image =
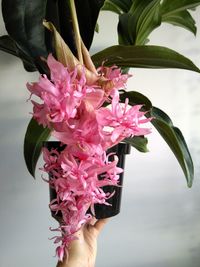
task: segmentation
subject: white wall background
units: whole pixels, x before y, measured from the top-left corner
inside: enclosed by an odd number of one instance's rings
[[[200,267],[200,164],[199,160],[200,152],[200,75],[192,72],[180,70],[156,70],[134,69],[132,78],[128,85],[128,89],[138,90],[150,98],[154,105],[159,107],[168,113],[184,134],[194,159],[195,167],[195,179],[192,189],[187,188],[184,176],[172,153],[164,142],[154,129],[149,139],[149,153],[145,154],[132,150],[132,154],[127,157],[126,171],[123,194],[122,209],[120,215],[110,220],[100,237],[97,261],[96,267]],[[25,85],[27,81],[34,81],[38,78],[38,73],[31,74],[24,71],[21,62],[16,58],[0,51],[0,177],[0,267],[53,267],[57,264],[54,255],[54,247],[48,238],[52,236],[47,228],[56,224],[50,216],[48,208],[48,187],[40,178],[41,174],[38,172],[36,181],[33,180],[26,170],[23,158],[23,138],[30,117],[31,105],[25,101],[29,97]],[[199,10],[195,14],[199,29],[196,39],[191,33],[165,24],[151,35],[151,44],[158,44],[168,46],[180,52],[189,57],[200,67],[200,23]],[[117,17],[104,12],[99,18],[100,34],[95,37],[95,45],[92,49],[97,50],[116,43],[117,38],[115,33]],[[0,35],[5,34],[2,17],[0,17]],[[37,165],[41,166],[42,162]]]

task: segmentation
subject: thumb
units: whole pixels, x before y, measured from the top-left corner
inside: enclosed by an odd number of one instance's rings
[[[100,233],[104,226],[108,221],[110,219],[106,218],[105,219],[101,219],[97,220],[95,224],[93,226],[97,231],[98,235]]]

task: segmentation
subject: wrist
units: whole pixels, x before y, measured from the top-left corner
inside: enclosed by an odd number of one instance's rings
[[[86,267],[82,265],[81,262],[80,262],[76,259],[69,259],[69,261],[67,263],[66,267]]]
[[[80,263],[77,259],[69,259],[69,260],[62,262],[58,262],[57,267],[89,267],[85,265],[81,262]]]

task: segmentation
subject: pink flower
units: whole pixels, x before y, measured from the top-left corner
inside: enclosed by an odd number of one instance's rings
[[[101,134],[101,127],[99,127],[94,109],[92,105],[83,102],[83,103],[79,108],[77,112],[77,116],[73,119],[69,120],[68,126],[63,124],[64,128],[59,128],[54,131],[53,134],[57,139],[64,143],[68,145],[68,150],[70,150],[72,154],[80,158],[81,159],[86,158],[91,155],[91,156],[97,153],[102,155],[103,151],[101,145],[103,136]]]
[[[105,133],[110,136],[112,144],[118,143],[126,137],[135,136],[145,135],[151,132],[149,128],[143,128],[139,126],[150,121],[150,119],[143,118],[145,113],[140,111],[142,105],[128,106],[128,100],[127,98],[124,105],[119,103],[118,95],[115,95],[112,100],[112,105],[111,110],[108,108],[100,108],[97,112],[97,117],[98,123],[104,127],[109,127],[111,131],[105,130]]]
[[[65,252],[65,248],[63,245],[56,248],[56,255],[61,262],[62,262],[64,257]]]
[[[56,190],[57,196],[50,204],[50,209],[56,213],[61,212],[62,214],[62,222],[60,227],[56,229],[52,229],[52,231],[58,231],[62,235],[53,237],[55,245],[56,244],[60,243],[56,250],[57,257],[62,261],[65,254],[69,248],[71,242],[76,239],[75,233],[80,229],[82,225],[86,223],[91,219],[91,215],[87,213],[88,209],[96,203],[108,205],[107,200],[115,193],[105,193],[101,187],[105,185],[116,185],[119,177],[118,175],[122,170],[116,166],[117,162],[117,158],[111,163],[105,155],[92,157],[88,157],[87,160],[82,160],[72,155],[68,150],[67,146],[60,154],[53,150],[49,152],[44,148],[45,170],[50,170],[52,175],[50,184]],[[102,180],[98,180],[98,175],[102,174],[103,172]],[[52,170],[54,166],[55,170]]]
[[[53,231],[59,231],[61,234],[61,236],[56,236],[50,239],[54,239],[54,244],[62,243],[56,248],[56,255],[61,262],[63,261],[64,257],[67,252],[72,241],[77,239],[78,238],[73,235],[75,234],[70,235],[66,235],[66,232],[61,228],[63,227],[60,227],[56,229],[50,229]]]
[[[50,69],[51,76],[51,80],[48,79],[46,75],[42,75],[37,83],[27,84],[28,89],[31,93],[31,95],[35,95],[41,99],[41,103],[37,103],[36,101],[32,101],[34,106],[33,115],[38,122],[44,126],[52,127],[58,123],[67,123],[69,119],[74,118],[77,112],[77,108],[79,107],[83,100],[90,103],[95,109],[102,104],[103,99],[104,95],[103,91],[96,86],[91,86],[87,85],[85,76],[84,67],[82,67],[82,76],[78,75],[77,70],[78,67],[71,72],[65,67],[60,63],[54,59],[52,55],[49,55],[47,59],[47,63]]]
[[[131,75],[127,74],[122,74],[120,69],[116,66],[106,67],[102,65],[102,66],[97,69],[98,73],[99,73],[100,77],[102,77],[99,81],[100,86],[104,89],[107,95],[109,96],[113,89],[116,90],[121,89],[126,87],[126,83],[129,77],[131,77]]]

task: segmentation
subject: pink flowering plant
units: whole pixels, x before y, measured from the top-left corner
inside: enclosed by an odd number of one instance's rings
[[[149,99],[137,91],[126,91],[126,83],[131,76],[128,72],[129,68],[135,67],[150,68],[177,68],[200,72],[198,68],[186,57],[166,47],[147,45],[149,34],[164,22],[170,23],[185,28],[195,34],[196,30],[195,22],[188,9],[195,8],[200,4],[200,1],[182,0],[171,1],[167,0],[98,0],[75,0],[58,1],[50,0],[36,0],[32,1],[24,0],[2,0],[2,8],[5,25],[9,35],[0,37],[0,49],[21,58],[27,71],[40,71],[39,81],[26,83],[30,94],[30,100],[33,106],[32,118],[27,128],[24,144],[24,156],[27,167],[31,175],[35,177],[35,169],[39,156],[43,152],[44,165],[41,169],[49,175],[49,179],[44,178],[56,194],[49,206],[53,214],[59,221],[59,227],[51,230],[59,234],[52,238],[57,245],[56,254],[61,261],[68,250],[71,243],[76,238],[76,232],[95,215],[95,204],[111,205],[107,201],[114,196],[115,191],[105,192],[104,186],[119,186],[119,177],[124,170],[118,166],[118,156],[114,153],[107,153],[108,150],[121,142],[127,143],[142,152],[147,152],[147,136],[151,131],[150,122],[155,127],[174,153],[185,175],[188,186],[192,186],[194,172],[192,159],[186,143],[180,130],[174,126],[167,114],[160,109],[153,106]],[[97,25],[97,20],[100,10],[110,11],[118,14],[119,18],[118,29],[119,45],[111,46],[95,54],[91,58],[89,51]],[[60,142],[60,149],[43,147],[43,142],[48,140],[50,135]]]
[[[90,208],[95,217],[94,204],[99,204],[110,205],[107,201],[115,192],[105,193],[102,186],[112,185],[117,186],[119,179],[119,175],[123,170],[117,166],[118,160],[116,154],[113,161],[109,161],[109,155],[105,155],[107,150],[125,139],[134,136],[143,136],[150,133],[150,128],[144,126],[150,119],[144,117],[145,112],[141,111],[142,105],[128,106],[128,97],[124,103],[120,103],[119,89],[124,87],[129,74],[122,74],[116,66],[110,67],[101,66],[97,70],[95,79],[87,79],[86,73],[84,65],[76,65],[72,71],[66,66],[59,62],[50,54],[47,59],[47,64],[50,70],[50,79],[45,75],[41,75],[38,82],[26,85],[31,94],[39,98],[40,103],[32,100],[33,106],[33,117],[38,123],[44,127],[48,127],[54,137],[66,146],[61,153],[54,149],[43,148],[43,156],[45,163],[43,170],[50,174],[51,178],[48,182],[56,193],[56,198],[51,201],[50,208],[55,214],[61,213],[60,224],[57,229],[52,229],[60,232],[60,236],[55,236],[55,243],[59,245],[56,250],[58,258],[62,261],[65,251],[67,251],[71,241],[76,239],[76,233],[84,223],[88,222],[93,217],[87,212]],[[111,108],[102,106],[110,104]],[[103,178],[99,180],[99,175]]]

